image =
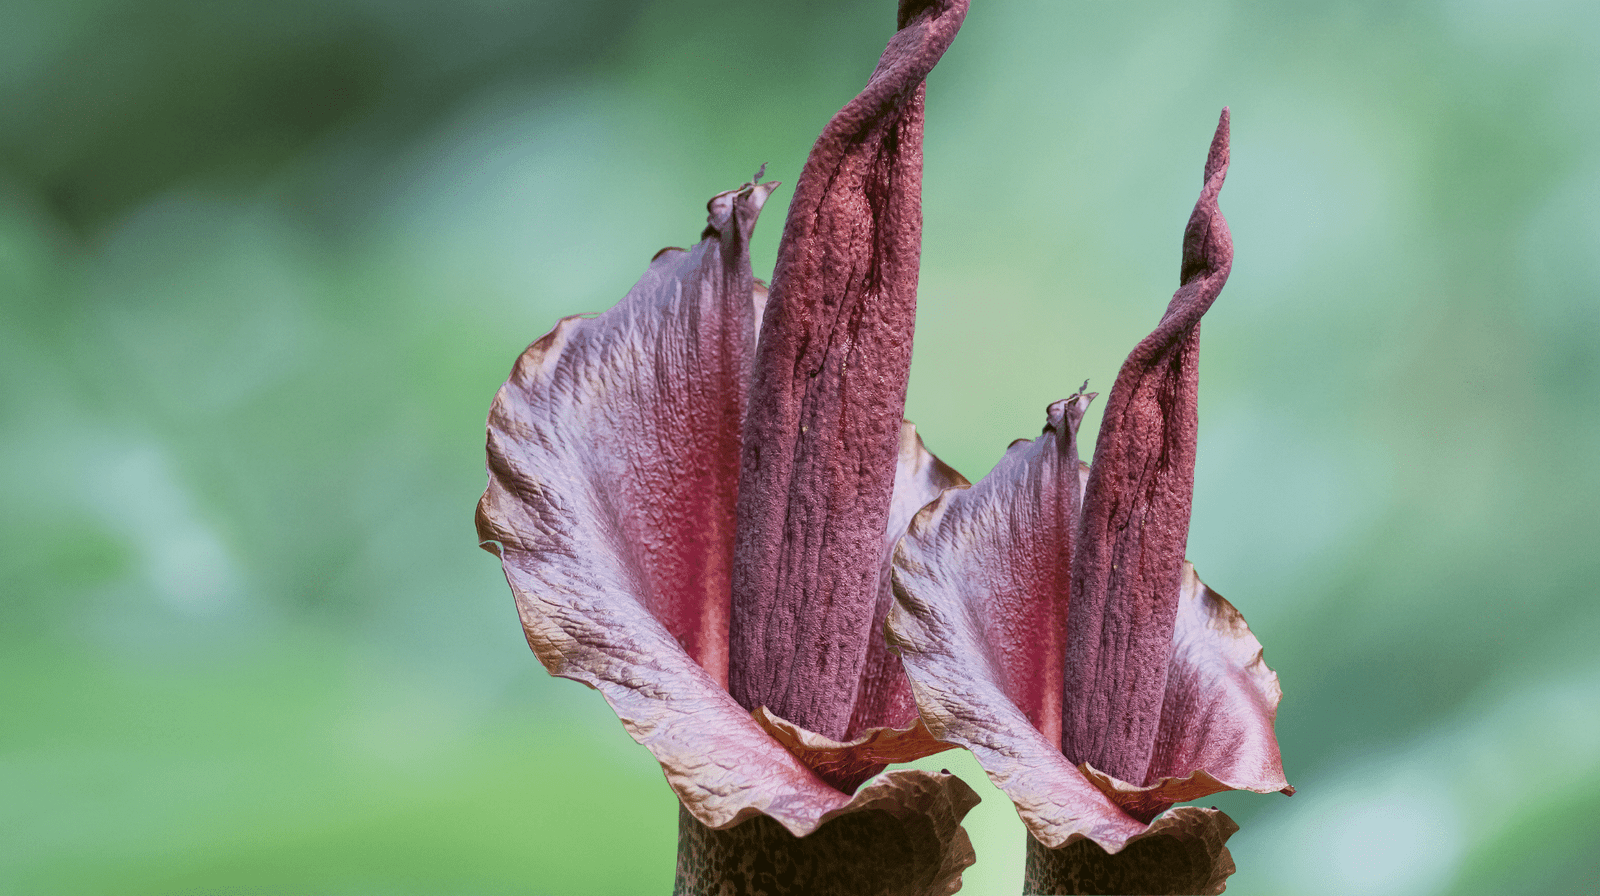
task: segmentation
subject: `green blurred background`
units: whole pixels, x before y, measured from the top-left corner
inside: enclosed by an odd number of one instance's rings
[[[659,771],[591,691],[546,676],[524,644],[503,578],[472,532],[487,404],[517,353],[562,315],[610,306],[660,247],[694,241],[708,196],[744,181],[760,163],[789,185],[825,119],[861,85],[894,24],[890,0],[830,0],[806,4],[365,0],[4,0],[0,24],[0,892],[23,894],[631,894],[669,891],[677,814]],[[1596,599],[1600,465],[1600,8],[1588,0],[1166,4],[975,0],[965,29],[929,83],[920,322],[908,411],[934,450],[974,479],[1086,377],[1102,392],[1176,287],[1180,240],[1218,109],[1233,107],[1233,164],[1222,201],[1238,247],[1233,277],[1205,323],[1201,446],[1190,558],[1250,618],[1286,691],[1277,729],[1296,796],[1215,797],[1237,820],[1235,894],[1594,893],[1600,886],[1600,603]],[[970,761],[950,753],[929,762],[958,769],[986,798],[967,823],[980,854],[966,893],[1017,893],[1024,835],[1013,811]],[[776,195],[756,236],[756,271],[770,272],[789,191]]]

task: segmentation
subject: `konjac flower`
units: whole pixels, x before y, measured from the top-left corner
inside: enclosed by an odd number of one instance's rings
[[[1184,234],[1180,286],[1155,330],[1132,351],[1111,389],[1091,467],[1080,463],[1075,433],[1093,395],[1080,393],[1051,406],[1040,438],[1014,443],[989,475],[972,487],[954,487],[918,515],[893,559],[898,603],[889,622],[925,722],[936,737],[970,748],[996,785],[1012,798],[1029,831],[1026,893],[1220,893],[1234,865],[1223,843],[1237,827],[1216,809],[1170,806],[1227,789],[1289,792],[1272,726],[1281,691],[1239,611],[1206,587],[1184,559],[1196,462],[1199,320],[1219,294],[1232,266],[1232,240],[1216,201],[1228,167],[1228,112],[1224,109],[1205,165],[1204,186]]]
[[[889,764],[947,749],[920,726],[904,675],[881,635],[890,604],[889,555],[915,512],[960,478],[926,453],[903,417],[920,247],[920,187],[924,78],[952,41],[966,12],[966,0],[901,0],[898,29],[863,91],[826,126],[800,175],[779,250],[771,297],[751,272],[748,243],[760,210],[777,184],[752,182],[712,198],[703,239],[690,250],[664,249],[621,303],[594,317],[568,317],[526,350],[492,403],[488,424],[489,484],[477,511],[479,537],[502,561],[530,646],[549,671],[601,690],[632,736],[653,752],[681,803],[678,893],[952,893],[974,856],[959,821],[977,797],[949,773],[895,771],[859,786]]]

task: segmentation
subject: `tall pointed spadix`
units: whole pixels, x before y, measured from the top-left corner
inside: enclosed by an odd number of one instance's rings
[[[1218,296],[1231,270],[1232,238],[1217,202],[1229,162],[1229,114],[1224,108],[1204,168],[1204,184],[1184,234],[1179,287],[1157,327],[1129,354],[1108,397],[1085,492],[1068,609],[1063,720],[1063,751],[1073,762],[1085,762],[1123,781],[1145,785],[1160,723],[1180,594],[1192,501],[1197,438],[1198,358],[1201,317]]]
[[[967,0],[901,0],[898,29],[863,91],[833,118],[816,143],[797,183],[783,235],[757,355],[739,479],[730,643],[730,693],[749,710],[762,706],[803,727],[839,740],[845,738],[870,638],[880,579],[883,538],[894,481],[912,343],[921,232],[920,192],[924,78],[951,43],[966,13]]]

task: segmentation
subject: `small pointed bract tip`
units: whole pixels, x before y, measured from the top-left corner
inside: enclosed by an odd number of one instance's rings
[[[1068,411],[1073,399],[1063,399],[1054,402],[1047,406],[1047,419],[1044,431],[1064,432],[1066,425]]]
[[[1089,381],[1085,380],[1078,391],[1066,400],[1067,404],[1075,409],[1076,415],[1080,419],[1094,399],[1098,397],[1098,393],[1089,391],[1088,386]]]
[[[1069,430],[1075,434],[1079,425],[1091,402],[1097,397],[1097,393],[1087,392],[1087,380],[1084,385],[1076,394],[1065,399],[1059,400],[1048,406],[1046,430],[1054,430],[1061,433]]]
[[[749,194],[752,198],[753,211],[759,212],[767,199],[776,188],[781,185],[781,181],[769,181],[764,183],[752,181],[739,191],[741,195]]]
[[[1085,388],[1069,399],[1069,405],[1067,411],[1067,417],[1069,428],[1075,433],[1093,400],[1098,397],[1098,393],[1086,391],[1087,381],[1085,381]]]
[[[737,188],[716,194],[707,203],[707,227],[702,234],[702,239],[718,234],[726,234],[738,211],[743,213],[746,229],[752,227],[767,198],[781,183],[777,181],[762,183],[750,181]],[[747,232],[743,235],[748,238]]]

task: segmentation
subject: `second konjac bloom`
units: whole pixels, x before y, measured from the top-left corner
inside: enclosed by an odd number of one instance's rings
[[[936,736],[966,746],[1013,801],[1029,829],[1028,892],[1218,893],[1234,867],[1223,843],[1237,827],[1217,810],[1171,806],[1227,789],[1292,792],[1284,778],[1273,726],[1280,691],[1258,643],[1234,607],[1203,585],[1185,559],[1197,445],[1198,357],[1201,318],[1219,295],[1231,269],[1234,246],[1217,201],[1229,164],[1229,115],[1224,109],[1206,160],[1202,190],[1184,233],[1179,287],[1155,329],[1132,351],[1114,382],[1091,465],[1081,464],[1075,435],[1093,395],[1081,393],[1052,405],[1041,437],[1015,443],[987,477],[973,487],[950,489],[917,516],[894,558],[897,606],[889,622],[927,726]]]

